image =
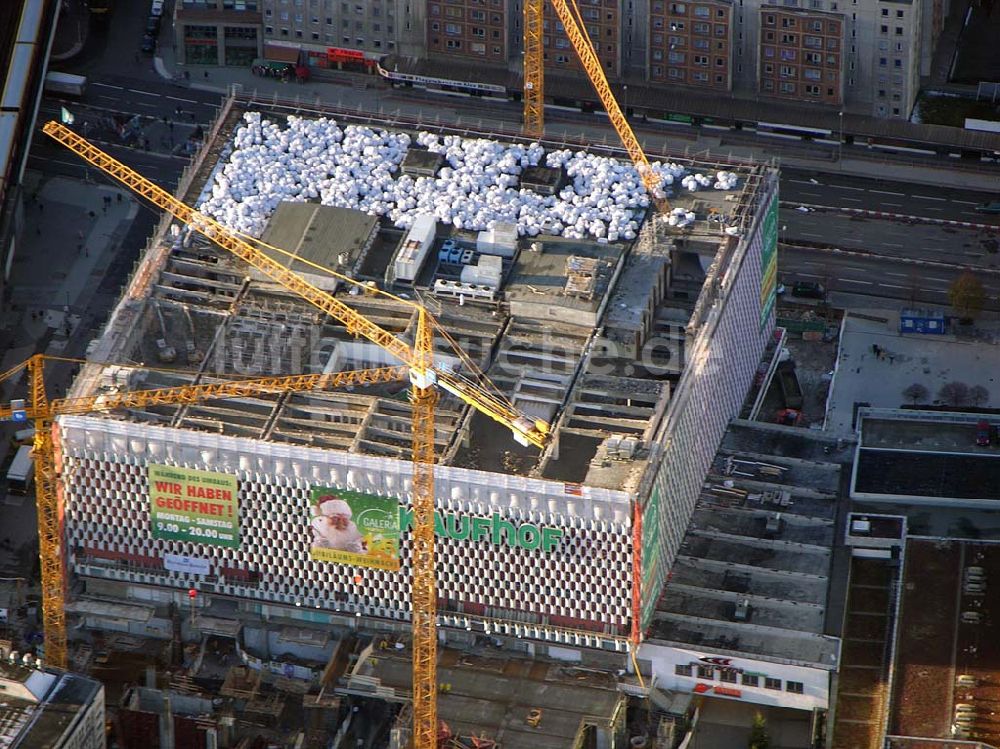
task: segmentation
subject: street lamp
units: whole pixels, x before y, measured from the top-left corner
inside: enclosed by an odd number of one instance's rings
[[[837,159],[839,165],[842,159],[842,148],[844,136],[843,121],[843,117],[844,113],[842,110],[838,112],[839,120],[838,154],[838,158]]]

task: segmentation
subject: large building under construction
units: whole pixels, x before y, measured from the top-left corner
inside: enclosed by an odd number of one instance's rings
[[[778,173],[769,166],[691,163],[694,172],[730,169],[739,176],[735,189],[677,193],[671,202],[696,214],[684,229],[648,222],[634,241],[591,241],[544,236],[523,240],[499,264],[502,283],[487,295],[458,294],[437,246],[446,238],[476,249],[476,235],[440,225],[428,264],[396,293],[422,300],[450,335],[521,411],[552,422],[553,437],[545,451],[519,446],[508,431],[443,392],[436,413],[439,626],[444,639],[462,642],[484,633],[565,658],[596,650],[623,653],[646,632],[714,454],[729,421],[738,414],[773,328]],[[406,381],[339,390],[310,391],[60,417],[55,431],[68,565],[74,578],[67,613],[85,626],[168,639],[177,633],[176,612],[195,604],[195,629],[237,635],[251,654],[271,625],[406,632],[409,615],[408,506],[411,474],[411,412]],[[221,377],[330,372],[396,364],[387,355],[201,238],[188,235],[165,218],[78,377],[71,396],[213,381]],[[345,209],[281,205],[271,217],[264,238],[320,265],[383,284],[404,234],[387,224]],[[312,498],[319,487],[394,499],[402,511],[398,571],[321,561],[311,549]],[[174,534],[151,496],[151,468],[180,476],[215,475],[217,486],[233,486],[232,517],[202,526],[201,537]],[[179,192],[187,203],[200,201],[245,105],[232,99]],[[411,341],[416,315],[407,304],[329,284],[339,298],[387,330]],[[115,366],[129,362],[158,367],[141,373]],[[172,508],[199,513],[197,502]]]

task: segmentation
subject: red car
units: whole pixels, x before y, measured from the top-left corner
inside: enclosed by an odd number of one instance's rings
[[[989,446],[991,442],[990,428],[988,422],[984,420],[980,420],[977,424],[976,431],[976,446]]]

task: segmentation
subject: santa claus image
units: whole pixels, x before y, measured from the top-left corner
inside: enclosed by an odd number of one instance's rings
[[[363,554],[367,553],[365,542],[352,518],[353,513],[348,503],[335,495],[323,495],[318,498],[314,509],[315,515],[311,522],[313,537],[313,547]]]

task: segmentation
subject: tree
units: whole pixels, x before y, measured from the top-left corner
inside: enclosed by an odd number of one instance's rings
[[[969,398],[969,388],[966,384],[957,381],[953,381],[942,386],[938,392],[938,399],[952,406],[960,406],[965,404]]]
[[[969,398],[974,405],[979,406],[988,402],[990,398],[990,394],[988,389],[981,385],[975,385],[969,391]]]
[[[949,301],[952,307],[959,316],[963,322],[971,322],[982,310],[986,296],[982,283],[974,274],[967,272],[959,276],[951,285],[948,292]]]
[[[926,402],[929,392],[925,386],[919,383],[914,383],[903,390],[903,396],[915,405],[919,402]]]
[[[751,728],[749,744],[747,749],[768,749],[770,746],[770,739],[767,730],[767,725],[766,720],[760,712],[756,712],[754,716]]]

